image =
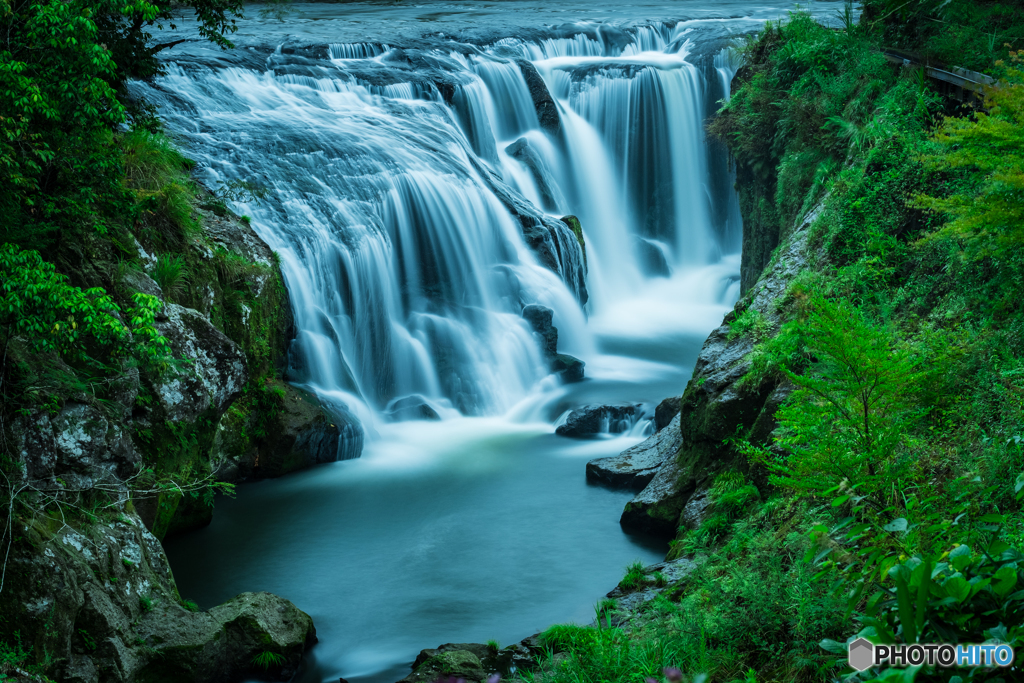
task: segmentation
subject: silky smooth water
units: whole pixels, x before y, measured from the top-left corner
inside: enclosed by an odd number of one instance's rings
[[[132,87],[157,105],[170,130],[198,163],[196,176],[210,187],[243,179],[269,188],[269,200],[235,204],[280,257],[297,325],[288,377],[317,394],[329,409],[358,416],[366,436],[362,456],[283,478],[239,487],[237,499],[220,500],[210,527],[165,542],[181,593],[208,607],[245,590],[271,590],[313,615],[321,641],[308,658],[302,680],[390,681],[403,677],[418,650],[445,642],[512,642],[560,621],[590,621],[594,604],[635,558],[650,563],[663,558],[665,542],[623,534],[617,519],[630,494],[586,485],[584,463],[637,444],[652,428],[644,419],[621,434],[580,442],[554,436],[555,424],[579,404],[629,401],[652,405],[683,390],[702,342],[738,296],[740,218],[727,157],[702,131],[738,68],[732,42],[791,8],[739,2],[583,3],[463,2],[298,4],[284,22],[243,20],[235,51],[221,52],[195,41],[169,51],[167,75]],[[585,360],[587,381],[564,387],[550,374],[537,339],[519,313],[530,302],[552,307],[561,350]],[[557,104],[560,132],[544,129],[531,99],[527,75],[535,68]],[[385,418],[394,402],[412,395],[430,404],[444,420],[392,422]],[[542,227],[543,246],[557,256],[551,270],[523,240],[521,219]],[[570,231],[556,217],[578,215],[586,238],[586,286],[579,281],[585,258]],[[833,11],[840,3],[815,3],[815,12]]]

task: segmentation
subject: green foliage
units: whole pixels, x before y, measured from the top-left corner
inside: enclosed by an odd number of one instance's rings
[[[194,601],[190,600],[183,600],[181,604],[187,610],[191,612],[199,612],[199,606]]]
[[[281,666],[287,661],[284,655],[270,651],[262,651],[253,657],[252,662],[255,665],[267,670],[272,668]]]
[[[642,562],[638,560],[627,566],[627,572],[625,576],[619,583],[619,587],[625,590],[629,590],[641,587],[647,583],[647,579],[644,570],[644,566]]]
[[[772,483],[801,490],[824,491],[843,481],[864,491],[877,490],[900,476],[893,456],[921,411],[917,387],[922,381],[922,359],[904,345],[897,344],[891,330],[871,324],[860,311],[847,303],[814,297],[804,306],[801,324],[806,353],[816,359],[802,376],[784,368],[785,375],[798,387],[776,415],[781,427],[776,442],[786,454],[782,456],[765,455],[765,461],[775,472]]]
[[[189,283],[189,279],[186,262],[182,256],[174,254],[162,254],[157,257],[157,261],[151,273],[153,279],[160,287],[166,297],[173,301],[178,299],[184,292]]]
[[[55,353],[67,362],[80,367],[102,368],[120,358],[133,357],[143,363],[159,367],[165,366],[169,356],[169,346],[153,325],[160,303],[155,298],[144,294],[135,294],[135,308],[123,310],[101,289],[95,288],[84,291],[67,283],[67,278],[57,273],[53,265],[42,260],[37,252],[21,250],[8,243],[0,248],[0,326],[0,348],[3,352],[5,375],[10,358],[6,353],[10,344],[18,344],[31,354]]]
[[[1024,54],[1010,53],[1011,66],[1004,65],[1000,87],[989,90],[986,99],[987,112],[983,111],[970,118],[946,117],[933,137],[938,147],[925,156],[927,167],[935,174],[966,170],[973,178],[973,182],[944,197],[920,194],[916,204],[950,218],[943,228],[928,236],[929,240],[938,241],[952,237],[964,241],[968,247],[966,256],[976,263],[988,257],[997,265],[996,277],[1000,280],[1004,297],[1015,296],[1021,272],[1016,256],[1024,239],[1024,130],[1024,71],[1020,67]]]
[[[151,597],[147,596],[139,596],[140,609],[144,612],[152,611],[154,604],[154,602]]]
[[[0,235],[3,241],[49,251],[61,240],[92,230],[104,234],[129,220],[133,204],[123,185],[123,162],[112,132],[131,118],[139,119],[146,109],[128,101],[124,84],[128,79],[150,77],[161,70],[155,54],[180,40],[153,45],[149,28],[156,24],[173,28],[172,11],[181,5],[163,1],[134,0],[126,4],[109,0],[75,0],[68,2],[22,3],[0,0],[0,153]],[[195,11],[200,35],[224,47],[231,45],[225,36],[235,29],[232,17],[242,12],[239,0],[195,0],[185,5]]]
[[[755,343],[762,341],[768,337],[772,330],[771,323],[765,318],[761,312],[751,309],[747,309],[739,316],[729,324],[729,329],[728,338],[733,339],[743,336],[749,337]]]
[[[995,640],[1018,647],[1024,638],[1024,591],[1018,589],[1018,571],[1024,555],[1005,541],[1005,515],[983,510],[995,487],[984,487],[980,481],[960,477],[948,489],[922,499],[911,493],[900,508],[877,509],[860,496],[843,495],[832,504],[840,506],[851,502],[851,514],[830,529],[820,525],[810,531],[815,542],[804,560],[822,565],[820,577],[834,579],[832,590],[846,601],[847,610],[862,627],[858,634],[877,643],[920,642],[979,643]],[[989,679],[998,673],[977,669],[957,671],[965,681]],[[951,497],[954,509],[964,510],[955,520],[946,517],[942,498]],[[822,648],[843,655],[844,645],[825,639]],[[951,672],[925,669],[924,675],[947,679]],[[1018,500],[1024,495],[1024,475],[1020,475],[1015,486]],[[873,674],[884,677],[888,672],[875,670]]]

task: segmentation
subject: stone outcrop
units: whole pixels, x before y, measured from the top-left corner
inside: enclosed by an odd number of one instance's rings
[[[186,360],[186,365],[176,369],[166,378],[156,384],[154,390],[163,410],[163,419],[173,422],[191,422],[210,411],[220,414],[240,393],[248,378],[245,354],[238,345],[221,332],[198,311],[168,302],[156,322],[157,329],[169,342],[173,356]]]
[[[640,443],[615,456],[596,459],[587,463],[586,476],[588,481],[612,487],[640,491],[648,485],[665,462],[678,454],[682,439],[679,428],[679,418],[677,414],[667,427]]]
[[[567,417],[566,422],[556,428],[556,435],[580,438],[605,433],[620,433],[626,431],[644,416],[644,406],[640,404],[621,404],[605,405],[591,404],[572,410]]]
[[[776,305],[800,271],[806,267],[812,257],[808,243],[810,226],[817,216],[817,211],[810,213],[777,251],[758,281],[725,317],[723,324],[709,335],[698,357],[693,374],[679,403],[680,448],[678,456],[665,462],[647,486],[626,506],[621,518],[622,526],[629,530],[674,537],[679,527],[696,528],[709,504],[707,494],[716,474],[726,470],[737,470],[747,473],[758,487],[766,484],[764,472],[750,470],[746,457],[727,441],[738,434],[756,445],[768,443],[776,426],[774,414],[793,388],[787,383],[767,382],[759,384],[743,381],[751,365],[750,355],[755,345],[751,336],[730,334],[730,323],[746,310],[757,311],[775,330],[781,322],[781,312]]]
[[[545,655],[546,649],[537,634],[518,643],[499,649],[486,644],[470,643],[451,643],[421,651],[414,662],[412,672],[398,683],[432,683],[436,681],[461,679],[466,683],[484,683],[494,676],[510,679],[518,671],[528,671],[536,668],[536,658]]]
[[[533,64],[525,60],[518,60],[517,63],[522,73],[533,102],[542,129],[557,139],[561,133],[561,122],[557,107],[542,77]]]
[[[410,420],[441,420],[440,416],[424,397],[417,395],[412,395],[395,399],[388,404],[383,413],[389,419],[397,421]]]
[[[8,559],[0,605],[6,628],[19,631],[24,648],[48,652],[53,663],[50,677],[72,683],[102,683],[108,681],[183,680],[209,682],[235,679],[255,673],[253,659],[263,652],[271,652],[276,665],[264,673],[275,680],[286,680],[297,669],[304,650],[316,640],[311,618],[288,601],[266,593],[245,593],[207,612],[193,611],[180,601],[162,546],[130,508],[102,525],[72,519],[68,524],[44,515],[26,521]]]
[[[582,381],[584,377],[585,363],[579,359],[567,354],[557,354],[552,363],[552,371],[557,374],[564,383],[573,383]]]

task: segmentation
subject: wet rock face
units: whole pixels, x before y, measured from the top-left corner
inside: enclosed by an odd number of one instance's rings
[[[523,318],[529,323],[535,333],[540,336],[542,349],[547,357],[553,360],[557,355],[558,330],[552,323],[553,317],[553,309],[537,304],[531,304],[524,307],[522,314]]]
[[[671,423],[673,418],[680,413],[680,397],[677,396],[664,399],[656,408],[655,413],[655,429],[659,431],[663,429]]]
[[[567,354],[557,354],[552,362],[552,369],[561,379],[565,383],[573,383],[582,381],[584,378],[585,363],[581,360]]]
[[[678,414],[667,427],[640,443],[615,456],[597,459],[588,462],[586,468],[587,481],[617,488],[641,491],[649,484],[665,461],[677,456],[681,443]]]
[[[234,342],[218,330],[198,311],[173,304],[164,304],[164,319],[157,321],[157,329],[169,342],[174,356],[191,361],[191,365],[176,370],[173,375],[157,384],[154,389],[168,421],[193,421],[211,409],[220,414],[240,393],[248,378],[245,354]]]
[[[217,681],[237,679],[254,672],[252,658],[266,650],[282,656],[268,673],[274,680],[285,680],[295,671],[306,648],[316,641],[311,619],[286,600],[266,593],[241,595],[207,612],[191,612],[179,604],[172,576],[161,545],[134,514],[129,512],[106,524],[75,528],[39,516],[21,531],[21,537],[12,545],[4,588],[0,595],[0,636],[9,643],[14,631],[19,632],[25,649],[46,650],[57,663],[50,676],[57,680],[89,683],[163,681]]]
[[[595,404],[585,406],[571,411],[565,423],[559,426],[556,430],[557,435],[579,438],[596,435],[602,433],[620,433],[627,430],[642,417],[644,408],[642,404],[629,404],[599,405]]]
[[[561,133],[561,122],[557,107],[537,69],[529,61],[519,60],[517,62],[530,93],[542,129],[557,139]]]
[[[522,163],[530,173],[535,183],[541,199],[542,208],[553,212],[560,203],[561,194],[546,165],[538,153],[526,138],[520,138],[505,148],[505,152]]]

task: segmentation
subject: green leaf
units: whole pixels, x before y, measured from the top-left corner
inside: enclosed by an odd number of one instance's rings
[[[997,570],[993,576],[993,592],[1001,598],[1006,597],[1013,589],[1016,585],[1017,581],[1017,573],[1015,568],[1009,566],[1005,566]]]
[[[966,545],[960,545],[949,553],[948,559],[951,566],[957,571],[961,571],[970,564],[973,558],[970,548]]]
[[[954,575],[945,581],[942,587],[948,596],[961,603],[967,599],[971,593],[971,586],[967,580],[962,576],[958,575]]]
[[[908,528],[908,521],[904,518],[898,518],[882,527],[884,531],[891,532],[906,532]]]

